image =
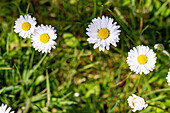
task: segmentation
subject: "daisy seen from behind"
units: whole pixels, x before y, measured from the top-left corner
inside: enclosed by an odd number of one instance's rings
[[[24,38],[30,38],[31,35],[34,31],[36,27],[35,25],[37,24],[36,19],[33,17],[32,19],[30,15],[23,15],[25,16],[21,15],[20,16],[15,22],[14,28],[14,32],[19,33],[19,37],[20,36]]]
[[[33,33],[31,37],[32,41],[31,41],[34,48],[40,52],[44,53],[45,51],[45,53],[49,52],[50,54],[51,48],[53,48],[55,49],[56,42],[54,41],[57,37],[56,30],[53,29],[55,28],[50,26],[52,25],[47,26],[49,25],[44,26],[42,23],[41,26],[38,26]]]
[[[110,46],[109,48],[110,44],[111,44],[116,47],[118,45],[115,43],[120,41],[119,37],[121,30],[117,30],[121,27],[119,25],[115,25],[118,23],[116,22],[113,23],[113,19],[111,18],[106,17],[108,16],[102,16],[102,18],[98,17],[99,18],[94,18],[86,30],[87,30],[86,34],[90,37],[86,40],[90,43],[93,43],[94,45],[93,49],[94,48],[95,50],[98,46],[99,47],[99,51],[104,51],[106,46],[107,51],[108,49],[109,51]]]
[[[7,108],[7,105],[2,104],[0,107],[0,113],[14,113],[14,111],[11,111],[11,107],[9,107]],[[11,112],[10,111],[11,111]]]
[[[137,72],[136,73],[136,74],[140,73],[141,75],[143,71],[144,74],[147,74],[154,69],[156,61],[156,57],[157,58],[155,53],[154,53],[152,49],[148,49],[150,48],[147,46],[140,45],[135,48],[134,46],[132,50],[129,51],[131,52],[128,52],[127,62],[130,67],[131,71]]]
[[[168,74],[166,78],[169,86],[170,86],[170,68]]]
[[[148,105],[147,103],[146,105],[144,99],[140,97],[135,95],[136,94],[132,94],[132,96],[129,96],[129,98],[127,100],[130,107],[134,109],[131,111],[136,112],[138,110],[142,110],[144,108],[145,109]]]

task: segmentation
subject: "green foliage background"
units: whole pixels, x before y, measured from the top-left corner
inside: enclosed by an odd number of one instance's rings
[[[169,51],[170,11],[170,0],[1,0],[0,3],[0,85],[0,104],[4,103],[11,107],[15,112],[34,113],[91,113],[131,113],[132,109],[128,106],[127,99],[133,93],[144,98],[149,105],[147,108],[138,112],[145,113],[159,113],[170,112],[170,88],[168,85],[166,78],[169,69],[170,59],[165,54],[155,51],[157,54],[157,63],[154,71],[147,75],[138,75],[133,72],[131,72],[126,62],[127,54],[129,50],[138,45],[146,45],[153,49],[156,43],[162,43],[167,51]],[[57,31],[58,38],[56,40],[57,44],[56,49],[52,49],[51,54],[43,54],[34,50],[31,44],[31,40],[20,37],[13,30],[14,22],[19,16],[19,15],[29,14],[37,19],[38,25],[42,24],[47,25],[52,25]],[[103,15],[113,18],[121,27],[121,31],[120,40],[116,48],[112,46],[109,51],[99,52],[97,47],[94,51],[93,46],[94,45],[87,42],[86,28],[93,18],[100,17]],[[73,96],[76,92],[80,93],[79,97]]]

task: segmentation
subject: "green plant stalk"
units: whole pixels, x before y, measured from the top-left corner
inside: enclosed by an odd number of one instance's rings
[[[116,20],[117,22],[118,20],[118,22],[121,26],[131,37],[135,38],[136,36],[130,31],[128,29],[119,19],[110,9],[106,7],[107,10],[113,15]]]
[[[48,53],[45,53],[44,55],[36,65],[28,72],[27,79],[31,76],[33,72],[35,72],[40,65],[44,60],[46,57]]]
[[[143,74],[143,78],[145,83],[147,86],[149,91],[151,91],[151,88],[146,77],[147,76]],[[142,96],[144,92],[145,91],[142,91]]]
[[[29,109],[31,104],[31,100],[28,98],[26,105],[26,107],[24,113],[27,113]]]
[[[46,70],[46,81],[47,93],[47,109],[50,104],[51,93],[50,92],[50,85],[49,81],[48,70]]]
[[[161,89],[155,90],[144,95],[142,96],[145,97],[152,94],[165,91],[166,93],[166,91],[170,91],[170,88],[163,88],[165,89]]]
[[[27,15],[29,10],[30,5],[30,1],[27,6],[26,13]]]
[[[155,107],[160,109],[164,111],[165,112],[170,113],[169,111],[162,108],[158,106],[154,105],[148,104],[148,106]]]
[[[114,113],[113,112],[120,101],[119,99],[121,98],[119,97],[116,102],[112,109],[108,112],[110,113]]]
[[[30,61],[29,65],[29,69],[33,68],[32,67],[34,55],[35,51],[33,50]]]
[[[91,18],[92,19],[95,17],[96,13],[96,0],[94,0],[94,7],[93,14]]]
[[[135,92],[138,86],[142,75],[139,75],[139,77],[134,88],[132,92],[133,94]]]

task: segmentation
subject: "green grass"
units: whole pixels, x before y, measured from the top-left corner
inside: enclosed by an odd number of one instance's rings
[[[139,113],[161,113],[170,112],[170,88],[168,85],[166,78],[170,64],[170,59],[164,54],[154,50],[157,54],[157,62],[154,71],[146,75],[138,75],[133,72],[131,72],[126,62],[127,54],[132,47],[143,44],[148,46],[153,50],[156,43],[162,43],[167,51],[169,51],[169,44],[170,12],[169,8],[170,0],[112,0],[41,0],[0,0],[0,6],[1,10],[0,15],[0,104],[4,103],[11,107],[13,111],[27,113],[111,113],[131,113],[132,109],[128,106],[127,99],[133,93],[144,98],[146,103],[150,105]],[[35,51],[31,44],[31,40],[20,37],[13,30],[14,22],[19,16],[19,15],[29,14],[33,16],[37,19],[38,25],[43,24],[51,25],[57,30],[56,49],[52,49],[51,53],[47,54],[43,54]],[[93,18],[102,16],[103,15],[110,17],[117,21],[121,28],[120,40],[116,48],[112,46],[109,51],[99,52],[98,48],[94,50],[93,45],[87,42],[86,28]],[[79,97],[73,96],[76,92],[80,93]]]

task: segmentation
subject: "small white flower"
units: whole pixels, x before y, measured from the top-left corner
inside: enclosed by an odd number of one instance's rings
[[[146,105],[144,99],[140,97],[135,95],[136,94],[132,94],[132,96],[129,96],[128,100],[127,98],[129,106],[134,109],[131,111],[136,112],[136,110],[142,110],[144,108],[145,109],[148,105],[147,103]]]
[[[77,97],[79,96],[79,93],[75,92],[77,93],[74,93],[74,96]]]
[[[10,112],[11,108],[12,107],[7,108],[7,105],[2,104],[0,107],[0,113],[13,113],[15,112],[13,111]]]
[[[143,71],[144,74],[147,74],[154,69],[156,61],[156,57],[157,58],[155,53],[154,53],[152,49],[148,49],[150,48],[147,46],[140,45],[135,48],[134,46],[132,50],[129,51],[131,52],[128,52],[127,62],[130,67],[131,71],[137,72],[136,73],[136,74],[140,73],[141,75]]]
[[[49,52],[50,53],[51,48],[55,48],[56,42],[54,41],[57,37],[56,30],[53,29],[55,28],[50,26],[52,25],[47,26],[47,25],[45,26],[41,24],[41,26],[38,26],[33,33],[31,37],[33,44],[32,44],[36,51],[37,49],[40,53],[41,50],[43,54],[45,51],[45,53]]]
[[[109,50],[110,46],[109,48],[110,44],[111,44],[116,47],[118,45],[115,43],[120,41],[119,36],[121,31],[117,29],[121,28],[120,27],[119,25],[115,25],[118,23],[116,22],[113,23],[113,19],[112,18],[108,18],[106,15],[106,17],[102,16],[102,18],[95,18],[93,19],[91,24],[89,25],[88,26],[86,34],[90,37],[86,40],[90,43],[95,43],[94,47],[92,48],[97,49],[95,48],[99,47],[99,51],[104,51],[106,46],[106,49]]]
[[[32,19],[30,15],[23,15],[25,16],[20,15],[20,16],[15,22],[14,30],[17,34],[18,32],[20,37],[21,35],[21,37],[26,38],[26,37],[30,38],[31,35],[34,31],[36,27],[35,25],[37,24],[36,19],[33,17]]]
[[[170,84],[170,68],[168,74],[166,78],[169,86]]]

